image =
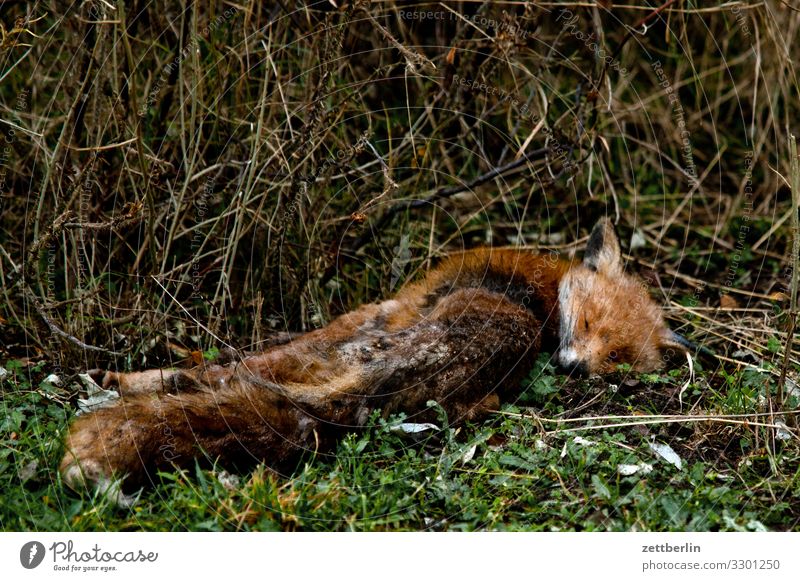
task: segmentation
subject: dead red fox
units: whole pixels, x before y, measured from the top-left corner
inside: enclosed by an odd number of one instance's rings
[[[203,456],[236,466],[263,461],[274,467],[287,466],[303,452],[330,449],[345,432],[364,425],[375,409],[386,415],[402,411],[413,421],[425,420],[431,412],[426,402],[433,399],[445,409],[452,424],[479,418],[498,407],[503,398],[513,395],[541,349],[556,353],[561,366],[579,374],[612,372],[620,363],[629,363],[634,371],[650,371],[662,366],[666,349],[683,353],[685,342],[666,327],[661,312],[640,282],[623,271],[619,242],[610,221],[603,219],[593,228],[582,263],[510,249],[481,249],[453,255],[420,281],[406,286],[392,300],[366,305],[292,341],[226,366],[213,365],[191,370],[157,370],[125,374],[102,372],[96,375],[105,388],[118,388],[122,402],[78,418],[71,427],[61,468],[64,480],[72,487],[91,486],[116,495],[117,502],[128,502],[118,485],[120,477],[128,488],[141,486],[155,471],[190,465]]]

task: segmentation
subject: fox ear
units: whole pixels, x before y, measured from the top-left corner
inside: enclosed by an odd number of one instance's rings
[[[696,346],[682,336],[667,328],[663,331],[659,347],[662,357],[665,362],[677,362],[685,358],[685,353],[697,350]]]
[[[621,271],[621,255],[619,239],[609,218],[602,218],[595,225],[589,237],[583,264],[595,271],[612,274]]]
[[[667,328],[664,330],[662,338],[662,348],[671,348],[679,350],[683,352],[698,350],[698,347],[690,341],[679,334]]]

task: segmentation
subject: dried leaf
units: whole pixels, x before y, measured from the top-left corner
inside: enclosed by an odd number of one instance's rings
[[[770,300],[781,301],[785,301],[789,299],[788,295],[782,292],[778,291],[779,292],[774,292],[769,295]]]
[[[785,422],[781,421],[776,421],[775,424],[777,426],[775,438],[781,440],[788,440],[792,439],[793,435],[790,429]]]
[[[390,428],[390,431],[395,433],[416,434],[431,430],[438,431],[440,428],[434,424],[430,423],[402,423]]]
[[[58,375],[54,374],[49,374],[43,381],[53,386],[59,386],[61,383],[61,379]]]
[[[477,445],[473,445],[462,455],[461,460],[462,465],[464,465],[471,461],[474,457],[475,453],[477,449]]]
[[[653,469],[652,465],[645,463],[640,463],[638,464],[619,464],[617,467],[617,471],[620,475],[629,476],[641,472],[642,474],[646,474],[651,473]]]
[[[632,251],[646,246],[646,240],[641,229],[636,229],[633,233],[631,238],[630,245],[630,250]]]
[[[240,487],[241,483],[240,477],[236,475],[231,474],[228,472],[223,470],[216,474],[218,480],[223,486],[226,490],[231,491],[235,491]]]
[[[675,466],[680,470],[682,470],[682,460],[678,455],[669,445],[655,442],[649,443],[649,447],[659,456],[671,464]]]
[[[185,359],[190,357],[190,350],[187,349],[175,343],[171,342],[167,342],[167,345],[171,352],[178,357]]]
[[[86,413],[102,408],[114,405],[120,396],[118,392],[101,388],[88,374],[84,373],[78,376],[86,388],[87,394],[87,398],[83,399],[78,398],[78,410],[76,415],[80,415]]]
[[[29,462],[18,470],[18,476],[21,482],[25,482],[29,480],[36,474],[39,464],[38,460],[34,460]]]

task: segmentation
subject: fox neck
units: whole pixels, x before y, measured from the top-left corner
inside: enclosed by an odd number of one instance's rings
[[[539,254],[513,249],[481,249],[468,253],[455,255],[445,260],[426,282],[427,292],[440,295],[443,290],[462,287],[482,287],[505,295],[508,300],[533,313],[541,325],[542,348],[552,353],[559,347],[559,287],[566,272],[573,266],[573,262],[563,259],[557,253]]]
[[[561,340],[561,311],[559,297],[562,282],[573,263],[564,259],[542,256],[536,256],[540,259],[528,286],[528,291],[534,288],[534,293],[530,297],[530,301],[525,306],[533,312],[542,325],[542,350],[553,354],[558,350]]]

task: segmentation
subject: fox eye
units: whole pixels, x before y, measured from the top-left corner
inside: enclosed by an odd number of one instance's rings
[[[608,359],[613,362],[616,362],[619,358],[619,353],[615,350],[611,350],[608,355]]]

